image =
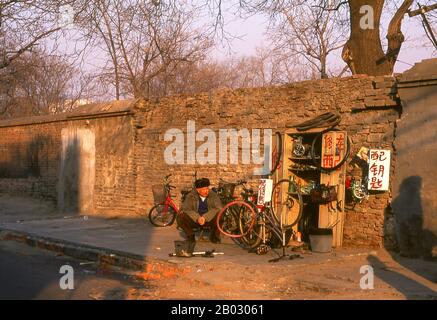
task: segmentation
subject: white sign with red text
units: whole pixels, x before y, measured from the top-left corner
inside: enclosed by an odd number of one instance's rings
[[[374,190],[385,191],[389,190],[390,161],[391,152],[388,150],[371,149],[369,153],[368,159],[369,163],[368,186],[368,190]]]
[[[272,197],[273,184],[273,180],[271,179],[260,179],[260,182],[258,188],[258,198],[257,205],[263,205],[267,202],[270,202]]]

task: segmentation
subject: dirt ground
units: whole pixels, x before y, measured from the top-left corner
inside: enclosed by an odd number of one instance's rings
[[[401,263],[395,262],[388,252],[381,251],[364,254],[353,254],[337,259],[328,257],[317,263],[306,263],[303,259],[253,266],[222,262],[218,263],[212,259],[181,261],[176,268],[164,270],[159,274],[148,271],[140,272],[130,272],[126,270],[109,268],[92,263],[75,259],[13,241],[1,241],[0,249],[4,259],[0,260],[0,270],[8,277],[3,279],[0,295],[8,299],[15,297],[21,299],[85,299],[89,300],[140,299],[148,300],[177,299],[200,300],[208,299],[217,300],[239,300],[258,299],[262,300],[319,299],[329,300],[342,299],[362,300],[366,299],[424,299],[437,300],[437,271],[435,263],[420,260],[400,259]],[[73,266],[75,271],[75,290],[68,292],[59,289],[59,266],[66,264]],[[375,273],[374,289],[364,290],[360,288],[360,266],[371,263]]]
[[[137,288],[131,289],[121,298],[134,299],[217,299],[221,300],[236,299],[286,300],[291,299],[324,299],[328,300],[339,299],[369,299],[373,300],[386,299],[392,300],[407,299],[428,299],[437,300],[437,263],[396,257],[397,261],[384,249],[366,254],[355,254],[339,259],[332,259],[328,257],[320,263],[305,264],[304,258],[290,261],[282,261],[275,263],[253,267],[240,265],[232,263],[214,263],[213,259],[197,263],[182,262],[180,268],[184,271],[176,275],[172,274],[155,280],[150,280],[147,273],[137,273],[136,276],[145,278],[147,283],[154,290]],[[372,265],[374,272],[374,289],[361,289],[360,284],[361,278],[369,273],[360,273],[360,268],[366,265]]]

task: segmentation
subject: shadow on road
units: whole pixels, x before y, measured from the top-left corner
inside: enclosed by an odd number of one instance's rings
[[[424,228],[424,222],[421,193],[422,185],[422,178],[419,176],[411,176],[402,181],[399,191],[399,195],[392,201],[390,210],[393,210],[395,222],[397,244],[399,252],[393,251],[391,246],[386,248],[390,254],[393,260],[403,267],[413,272],[417,275],[435,284],[437,283],[437,264],[433,253],[433,249],[437,244],[437,238],[433,232]],[[389,266],[375,256],[369,256],[368,261],[374,268],[376,276],[381,279],[404,295],[408,299],[417,299],[432,298],[437,299],[437,293],[432,289],[394,270],[397,269]]]

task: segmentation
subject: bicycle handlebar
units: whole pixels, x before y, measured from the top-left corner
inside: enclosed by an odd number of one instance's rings
[[[251,188],[249,188],[243,187],[243,191],[244,191],[243,193],[249,194],[253,194],[254,192],[255,191]]]

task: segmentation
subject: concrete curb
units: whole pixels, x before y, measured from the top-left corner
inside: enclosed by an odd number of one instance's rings
[[[110,249],[80,244],[53,238],[39,236],[31,233],[20,231],[7,229],[0,227],[0,240],[5,240],[14,241],[27,244],[27,245],[51,251],[63,255],[83,260],[87,260],[96,262],[102,267],[119,267],[135,271],[141,271],[145,272],[142,278],[153,279],[157,279],[186,272],[186,268],[174,263],[156,258],[148,257]]]

